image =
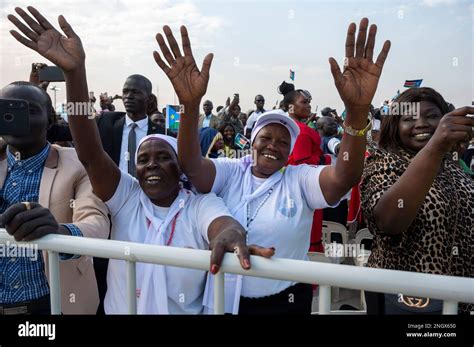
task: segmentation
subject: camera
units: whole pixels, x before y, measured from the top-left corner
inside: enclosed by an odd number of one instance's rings
[[[8,99],[0,98],[0,135],[11,135],[15,136],[22,135],[26,135],[30,133],[29,112],[29,105],[26,100],[14,99]]]

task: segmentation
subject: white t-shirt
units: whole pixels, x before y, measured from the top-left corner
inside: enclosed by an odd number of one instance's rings
[[[175,230],[170,246],[198,249],[209,249],[208,228],[212,221],[221,216],[231,216],[222,200],[214,194],[196,195],[192,194],[177,218]],[[112,226],[111,239],[116,240],[143,243],[145,238],[148,227],[139,198],[141,189],[137,180],[122,171],[120,182],[114,195],[107,203],[112,219]],[[199,314],[203,311],[202,301],[206,278],[206,271],[167,266],[166,271],[169,314]],[[127,295],[127,277],[126,262],[122,260],[110,259],[108,268],[107,279],[108,288],[105,299],[104,305],[106,314],[128,314]],[[155,206],[154,211],[157,217],[165,217],[169,209]],[[172,227],[171,222],[166,231],[165,240],[169,239]]]
[[[132,119],[126,114],[125,117],[125,123],[123,128],[121,146],[120,158],[119,163],[119,167],[122,172],[128,173],[128,159],[132,157],[128,152],[128,139],[132,123],[134,123]],[[147,135],[148,129],[148,117],[140,120],[136,122],[137,126],[135,129],[136,137],[136,146],[137,148],[141,139]]]
[[[254,111],[247,120],[246,125],[244,131],[244,135],[246,131],[252,129],[255,123],[259,116],[260,116],[265,112]]]
[[[300,260],[306,260],[310,242],[310,236],[314,210],[333,206],[329,206],[324,198],[319,182],[319,176],[324,166],[298,165],[300,166],[288,166],[285,170],[282,178],[264,204],[248,228],[248,244],[254,244],[264,247],[276,247],[275,257]],[[238,159],[221,158],[212,160],[216,168],[216,177],[211,191],[222,198],[231,211],[242,200],[243,192],[244,171]],[[261,297],[276,294],[291,286],[295,282],[274,280],[243,276],[241,295],[245,297]],[[250,202],[250,218],[254,215],[256,209],[266,195],[265,194],[259,198]],[[252,175],[252,192],[262,184],[263,180]]]

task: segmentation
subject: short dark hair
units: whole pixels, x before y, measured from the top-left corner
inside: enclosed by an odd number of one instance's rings
[[[152,94],[152,84],[150,80],[144,76],[139,74],[134,74],[127,77],[127,81],[129,79],[137,79],[143,81],[145,86],[145,90],[149,96],[150,95]]]
[[[44,95],[46,99],[46,110],[48,119],[48,123],[51,124],[56,123],[57,121],[56,113],[54,107],[53,107],[51,98],[47,92],[44,89],[33,83],[25,81],[16,81],[7,85],[6,87],[11,86],[16,86],[21,87],[26,86],[35,88],[40,91],[40,93]]]
[[[225,129],[227,126],[231,126],[236,134],[237,134],[237,131],[234,125],[230,122],[223,121],[219,123],[218,128],[217,130],[221,133],[223,134]]]
[[[397,151],[403,147],[400,138],[398,128],[398,122],[399,124],[401,114],[394,115],[393,113],[389,115],[384,115],[382,119],[379,142],[378,143],[379,148],[389,151]],[[444,98],[438,92],[431,88],[427,87],[420,88],[412,88],[407,90],[396,97],[393,102],[399,103],[406,102],[416,102],[427,101],[432,103],[437,106],[443,115],[449,112],[448,106]]]

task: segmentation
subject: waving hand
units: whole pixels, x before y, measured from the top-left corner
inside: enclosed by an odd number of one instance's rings
[[[33,6],[26,7],[34,19],[27,13],[19,7],[14,8],[18,15],[25,21],[26,25],[13,15],[8,15],[8,19],[26,36],[26,38],[14,30],[10,31],[11,35],[22,44],[37,52],[44,57],[52,62],[66,72],[71,71],[76,69],[84,64],[85,56],[82,44],[80,39],[66,20],[62,15],[58,17],[58,22],[65,35],[65,36],[52,26],[50,22],[37,10]]]

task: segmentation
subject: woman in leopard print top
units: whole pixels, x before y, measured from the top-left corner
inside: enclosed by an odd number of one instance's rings
[[[394,101],[399,107],[403,101],[419,105],[418,114],[405,112],[398,115],[386,115],[383,121],[378,148],[369,149],[370,154],[365,166],[361,188],[364,213],[369,229],[374,236],[372,252],[368,261],[369,267],[466,277],[474,277],[472,257],[474,253],[474,181],[457,165],[457,158],[451,154],[458,144],[472,137],[473,119],[465,116],[474,112],[474,107],[465,107],[448,113],[447,105],[443,97],[431,88],[419,88],[406,90]],[[461,304],[462,311],[472,310],[472,305]]]

